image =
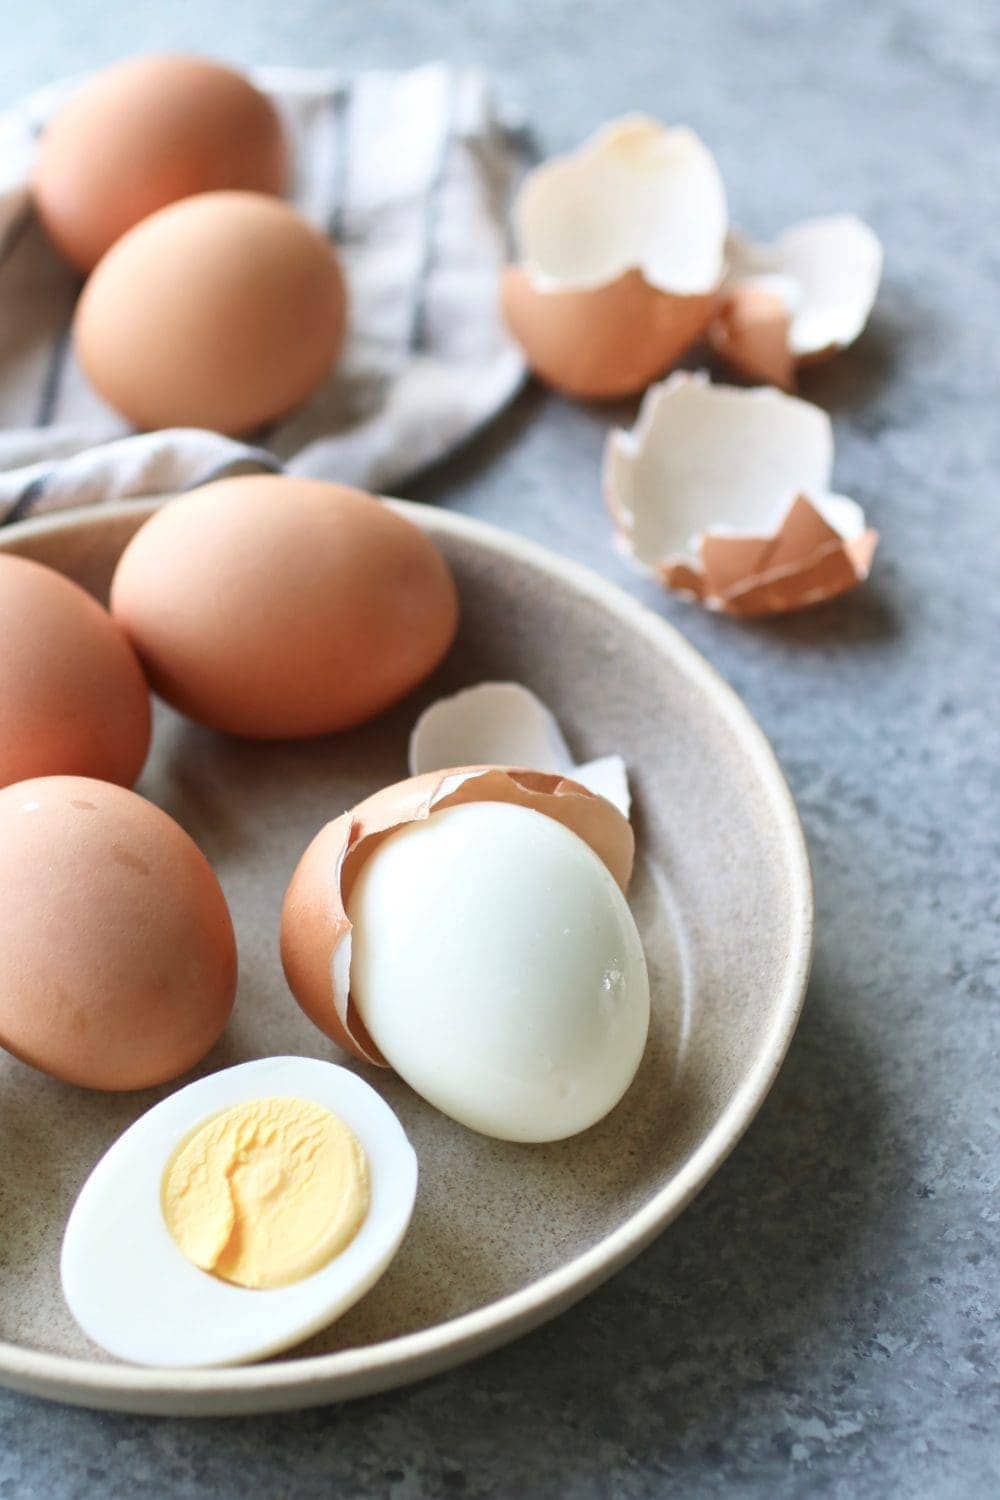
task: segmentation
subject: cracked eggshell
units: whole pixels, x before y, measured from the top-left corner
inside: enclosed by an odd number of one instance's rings
[[[433,702],[419,717],[409,739],[409,768],[412,776],[449,768],[457,764],[491,764],[516,765],[570,777],[581,785],[612,802],[626,818],[630,812],[630,796],[625,765],[620,755],[608,755],[577,765],[553,713],[531,690],[516,682],[484,682]]]
[[[808,219],[788,229],[770,245],[757,245],[732,232],[727,243],[728,270],[724,304],[708,330],[708,340],[718,354],[743,375],[791,388],[797,367],[822,360],[853,343],[862,332],[875,300],[883,266],[883,249],[872,229],[854,215],[845,214]]]
[[[300,1006],[321,1031],[360,1060],[384,1067],[388,1065],[369,1036],[350,999],[351,924],[345,911],[360,867],[384,837],[408,823],[427,818],[434,811],[469,802],[505,802],[535,810],[563,824],[583,839],[605,864],[624,893],[628,889],[634,856],[634,836],[628,820],[607,800],[560,774],[497,766],[468,766],[420,775],[384,788],[322,828],[302,857],[287,890],[281,918],[281,956],[286,978]]]
[[[639,114],[609,124],[575,152],[544,164],[526,177],[513,210],[520,261],[504,270],[501,298],[505,319],[537,375],[555,388],[582,398],[613,398],[640,390],[679,357],[703,332],[718,307],[723,270],[727,214],[724,188],[713,157],[697,136],[685,127],[668,128]]]
[[[816,406],[771,389],[746,390],[709,384],[705,376],[678,374],[648,392],[633,431],[613,431],[605,448],[604,492],[623,547],[670,588],[693,597],[710,608],[744,616],[783,612],[834,597],[867,577],[878,538],[855,501],[829,492],[834,454],[830,418]]]

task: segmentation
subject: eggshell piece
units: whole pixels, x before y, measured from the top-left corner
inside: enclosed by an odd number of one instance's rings
[[[517,765],[566,776],[611,801],[626,818],[630,810],[630,797],[625,764],[620,755],[607,755],[582,764],[576,764],[554,714],[535,694],[521,684],[510,682],[483,682],[432,703],[418,718],[409,741],[409,769],[412,776],[463,764]]]
[[[734,233],[729,236],[727,250],[729,266],[723,308],[708,330],[708,339],[719,355],[744,375],[792,388],[796,368],[826,359],[854,342],[866,326],[882,275],[883,253],[880,241],[868,225],[850,213],[807,220],[788,229],[770,245],[755,244]],[[777,326],[784,322],[783,350]],[[765,311],[765,298],[770,300],[770,311]]]
[[[281,123],[273,104],[240,73],[205,58],[181,55],[153,55],[129,59],[104,70],[83,84],[47,122],[34,168],[34,200],[43,225],[62,254],[84,273],[92,269],[111,245],[138,222],[171,202],[207,191],[237,189],[280,195],[285,189],[289,173],[289,155]]]
[[[578,290],[540,287],[523,267],[509,265],[503,272],[501,303],[507,326],[524,351],[534,373],[551,387],[583,400],[610,400],[640,391],[682,356],[704,331],[720,303],[717,295],[679,297],[650,285],[639,270],[629,270],[608,285]]]
[[[830,599],[867,578],[877,540],[856,502],[829,492],[834,454],[829,417],[815,406],[771,389],[745,390],[709,384],[704,376],[677,375],[647,393],[634,430],[612,432],[605,447],[604,492],[623,548],[669,587],[717,610],[747,616],[784,612]]]
[[[130,787],[143,767],[150,740],[150,699],[145,679],[134,650],[106,610],[77,584],[39,563],[5,554],[0,562],[0,786],[34,777],[61,774],[88,776]]]
[[[751,281],[732,287],[721,309],[708,327],[708,341],[719,357],[744,378],[765,383],[787,391],[793,390],[796,383],[796,361],[791,351],[789,338],[792,316],[787,300],[772,288]]]
[[[134,644],[155,690],[187,715],[214,728],[249,737],[277,740],[345,730],[371,718],[405,695],[433,670],[452,642],[457,625],[457,594],[447,563],[424,533],[381,501],[351,488],[314,480],[256,475],[218,481],[166,504],[138,531],[120,558],[111,591],[112,614]]]
[[[298,406],[327,375],[339,354],[346,327],[346,292],[336,253],[326,237],[286,204],[261,194],[213,191],[169,205],[136,225],[113,246],[91,275],[78,302],[73,327],[75,349],[83,369],[101,396],[135,426],[146,429],[180,426],[211,428],[228,435],[246,433]]]
[[[530,808],[566,825],[599,856],[623,891],[628,889],[634,856],[634,836],[628,821],[610,802],[561,775],[516,768],[478,766],[431,772],[384,788],[322,828],[304,854],[287,889],[281,920],[281,957],[288,984],[306,1015],[335,1043],[365,1061],[387,1067],[350,1000],[350,922],[345,911],[358,870],[383,837],[408,823],[426,819],[432,811],[473,802],[503,802]]]
[[[646,116],[628,116],[605,127],[574,153],[548,161],[526,177],[513,208],[519,261],[504,272],[501,297],[505,319],[537,375],[556,388],[585,399],[615,398],[641,389],[672,363],[701,335],[717,308],[727,219],[724,189],[713,158],[698,137],[684,126],[668,129]]]
[[[235,995],[237,964],[233,928],[225,898],[207,861],[187,834],[163,812],[131,791],[85,777],[57,776],[24,781],[0,791],[0,1013],[0,1044],[24,1061],[64,1082],[113,1091],[143,1088],[172,1079],[196,1064],[216,1041],[228,1019]]]

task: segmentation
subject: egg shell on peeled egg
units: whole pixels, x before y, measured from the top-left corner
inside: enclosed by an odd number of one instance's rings
[[[281,195],[289,177],[289,151],[277,111],[267,97],[239,72],[203,57],[167,53],[126,59],[88,79],[56,110],[44,129],[33,173],[33,196],[41,221],[60,252],[81,271],[89,272],[116,240],[141,220],[174,201],[211,190],[242,190]]]
[[[504,270],[500,298],[506,322],[536,374],[549,385],[581,399],[611,399],[639,391],[678,359],[702,333],[719,307],[727,216],[724,188],[712,156],[694,133],[683,126],[668,129],[648,117],[635,115],[610,123],[576,151],[543,164],[528,175],[513,206],[519,259]]]
[[[104,400],[138,428],[201,427],[232,435],[245,434],[299,406],[327,376],[339,354],[346,330],[347,294],[336,251],[324,235],[286,203],[256,192],[211,192],[170,204],[134,226],[108,251],[90,277],[78,301],[73,326],[74,349],[86,375]]]
[[[87,776],[131,787],[145,762],[150,739],[150,699],[142,669],[130,643],[105,609],[80,586],[45,565],[13,555],[2,555],[0,561],[0,787],[33,777],[61,774]]]
[[[199,1062],[225,1028],[235,999],[237,968],[235,938],[227,903],[211,867],[187,833],[164,812],[130,790],[84,777],[54,776],[20,782],[0,791],[0,1045],[25,1062],[65,1082],[109,1092],[145,1088],[176,1077]]]
[[[351,925],[346,908],[358,871],[383,838],[405,824],[425,819],[434,811],[473,802],[505,802],[537,811],[560,822],[584,841],[604,863],[623,892],[629,887],[634,856],[634,834],[627,818],[608,801],[560,774],[482,765],[432,772],[383,788],[321,829],[301,858],[287,890],[281,918],[281,957],[288,984],[305,1013],[329,1038],[361,1060],[387,1067],[386,1061],[372,1041],[350,998]]]
[[[309,736],[347,729],[371,718],[408,693],[433,670],[450,646],[458,624],[457,592],[449,568],[430,538],[383,501],[348,487],[287,476],[246,476],[218,481],[165,504],[132,538],[118,564],[111,590],[111,611],[136,648],[154,689],[188,716],[213,728],[252,738],[276,739]]]

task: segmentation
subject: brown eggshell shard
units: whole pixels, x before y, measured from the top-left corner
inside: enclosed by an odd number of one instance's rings
[[[289,476],[251,475],[217,481],[167,503],[136,533],[119,560],[111,588],[111,611],[138,651],[154,689],[188,716],[215,729],[251,738],[288,739],[342,731],[372,718],[406,695],[435,668],[453,641],[458,617],[457,591],[448,564],[427,535],[384,502],[349,487]]]
[[[640,391],[677,361],[707,328],[718,306],[718,295],[680,296],[652,287],[638,270],[632,269],[607,285],[590,289],[566,290],[543,288],[521,266],[507,266],[502,277],[501,308],[509,330],[520,345],[534,373],[547,384],[571,396],[589,400],[615,399]]]
[[[868,576],[879,535],[871,528],[847,539],[833,528],[806,496],[797,497],[775,534],[769,537],[738,537],[704,533],[699,544],[701,570],[684,563],[667,563],[662,568],[663,581],[674,590],[691,594],[709,608],[747,618],[783,613],[824,602],[850,590]]]
[[[15,556],[1,556],[0,569],[0,787],[33,777],[63,774],[86,776],[130,786],[139,775],[149,747],[151,724],[149,691],[135,651],[106,610],[77,584],[41,564]]]
[[[360,868],[385,836],[406,824],[425,819],[434,811],[465,803],[485,801],[502,802],[533,809],[563,824],[585,841],[603,861],[623,891],[629,886],[634,856],[634,836],[628,820],[609,802],[563,776],[514,768],[467,767],[417,776],[383,789],[322,829],[304,854],[287,890],[281,921],[281,956],[287,980],[302,1009],[327,1036],[362,1060],[387,1067],[356,1013],[349,994],[351,924],[345,910]]]
[[[139,428],[203,427],[234,436],[281,417],[305,400],[328,374],[340,351],[346,330],[347,296],[336,252],[326,237],[285,202],[257,193],[212,191],[174,203],[138,223],[113,245],[90,276],[77,304],[73,326],[74,349],[89,380],[106,402]]]
[[[88,79],[54,114],[45,127],[33,175],[34,198],[40,218],[58,249],[79,269],[87,273],[116,240],[138,222],[168,204],[204,191],[238,189],[281,195],[289,174],[289,154],[279,116],[270,101],[243,75],[206,58],[181,55],[153,55],[125,60]]]
[[[54,776],[19,782],[0,793],[0,1044],[22,1060],[64,1082],[110,1091],[145,1088],[179,1076],[202,1058],[226,1026],[235,997],[237,966],[235,939],[226,900],[211,867],[186,832],[165,813],[128,789],[84,777]]]
[[[789,346],[791,314],[786,302],[779,295],[763,286],[748,283],[731,288],[720,309],[707,328],[707,341],[718,356],[745,378],[766,383],[787,391],[794,390],[796,381],[796,361]]]
[[[829,491],[833,464],[832,427],[828,415],[812,404],[769,387],[748,389],[710,383],[704,375],[677,374],[647,392],[633,430],[611,432],[605,446],[604,493],[621,548],[670,588],[715,609],[748,616],[788,611],[832,597],[866,578],[877,539],[857,502]]]

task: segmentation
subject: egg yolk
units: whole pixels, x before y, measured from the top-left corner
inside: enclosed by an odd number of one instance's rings
[[[277,1097],[242,1102],[202,1122],[179,1143],[165,1169],[161,1190],[162,1209],[168,1229],[183,1254],[198,1267],[230,1283],[249,1288],[271,1288],[291,1284],[319,1270],[350,1244],[367,1215],[370,1199],[367,1160],[359,1140],[341,1119],[317,1103],[294,1098]]]

